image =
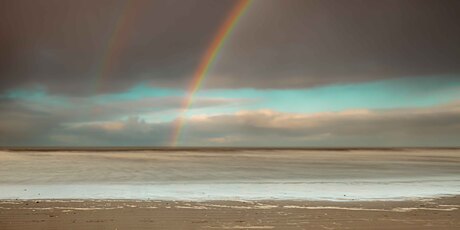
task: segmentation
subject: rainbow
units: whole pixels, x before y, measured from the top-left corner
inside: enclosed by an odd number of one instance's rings
[[[126,41],[129,31],[128,31],[132,22],[137,14],[137,10],[140,6],[139,1],[128,0],[123,3],[121,11],[108,40],[106,48],[105,48],[102,60],[96,80],[96,82],[93,86],[97,92],[105,90],[101,87],[106,84],[105,83],[112,73],[114,68],[118,63],[122,51],[123,45]]]
[[[181,111],[179,116],[174,123],[172,134],[170,139],[171,141],[170,146],[175,147],[180,137],[181,131],[183,127],[186,113],[192,104],[194,96],[200,88],[210,69],[213,65],[224,44],[235,27],[241,17],[249,7],[251,0],[239,0],[237,4],[233,8],[224,22],[220,27],[214,38],[204,54],[199,65],[194,74],[190,85],[187,91],[188,92],[182,103]]]

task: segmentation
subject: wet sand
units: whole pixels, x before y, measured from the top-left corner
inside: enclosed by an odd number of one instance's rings
[[[0,200],[0,229],[4,230],[15,229],[25,230],[30,229],[460,229],[460,196],[454,197],[413,201],[358,201],[352,202],[314,201],[209,201],[196,202],[176,201],[104,200]]]

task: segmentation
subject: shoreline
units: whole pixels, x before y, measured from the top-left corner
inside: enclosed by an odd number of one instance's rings
[[[347,228],[358,229],[458,229],[460,225],[460,196],[399,201],[321,201],[277,200],[243,201],[185,201],[143,200],[89,200],[83,199],[61,200],[0,200],[0,228],[6,230],[47,228],[94,229],[243,229],[339,229]]]
[[[154,198],[137,199],[129,198],[0,198],[0,204],[7,202],[29,202],[33,201],[50,202],[88,202],[86,201],[95,202],[191,202],[196,203],[219,202],[239,202],[246,203],[269,202],[311,202],[352,203],[385,202],[418,202],[451,199],[458,199],[460,203],[460,194],[446,194],[442,195],[425,196],[415,197],[385,198],[363,199],[330,199],[300,198],[296,199],[284,198],[278,198],[274,197],[272,198],[250,199],[204,199],[202,198],[198,199],[166,198],[162,199]]]
[[[86,151],[97,152],[110,152],[141,151],[152,151],[167,152],[176,151],[180,152],[184,151],[213,152],[227,152],[250,151],[258,151],[262,150],[267,151],[284,151],[282,150],[291,151],[401,151],[408,150],[406,151],[423,150],[460,150],[460,146],[444,147],[435,147],[437,146],[429,147],[406,146],[396,147],[319,147],[243,147],[196,147],[192,146],[176,147],[163,146],[159,147],[108,147],[104,146],[98,147],[51,147],[53,146],[38,147],[40,146],[34,147],[35,146],[25,147],[4,146],[0,147],[0,151],[25,152],[33,151],[36,152],[57,152],[61,151],[72,152]]]

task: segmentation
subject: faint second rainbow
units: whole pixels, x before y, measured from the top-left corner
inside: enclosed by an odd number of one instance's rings
[[[174,123],[171,138],[170,146],[176,146],[179,139],[184,122],[185,116],[193,101],[194,96],[201,86],[222,47],[241,17],[248,8],[252,0],[238,0],[238,3],[234,7],[224,22],[220,27],[212,42],[208,47],[195,73],[187,91],[187,94],[182,103],[182,107],[178,119]]]
[[[99,71],[93,85],[93,93],[98,93],[105,90],[104,87],[107,82],[110,78],[114,71],[114,69],[119,63],[123,47],[125,45],[128,35],[130,34],[129,31],[132,26],[134,19],[139,12],[137,12],[141,6],[140,1],[130,0],[125,0],[122,6],[121,11],[114,25],[106,46],[104,51],[102,61],[98,69]]]

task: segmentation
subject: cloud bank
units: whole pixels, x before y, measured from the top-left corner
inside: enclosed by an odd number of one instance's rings
[[[460,103],[452,103],[446,105],[424,108],[372,110],[365,109],[334,112],[308,113],[289,113],[270,110],[242,111],[233,114],[219,115],[199,115],[190,117],[186,122],[181,139],[181,144],[187,146],[235,146],[316,147],[320,146],[341,147],[436,146],[458,146],[460,138],[457,134],[460,127]],[[38,113],[16,110],[9,114],[2,114],[0,125],[1,134],[0,145],[46,145],[69,146],[163,146],[168,145],[172,122],[148,122],[141,118],[134,116],[122,119],[108,119],[100,121],[80,122],[66,122],[62,117],[42,116]]]

